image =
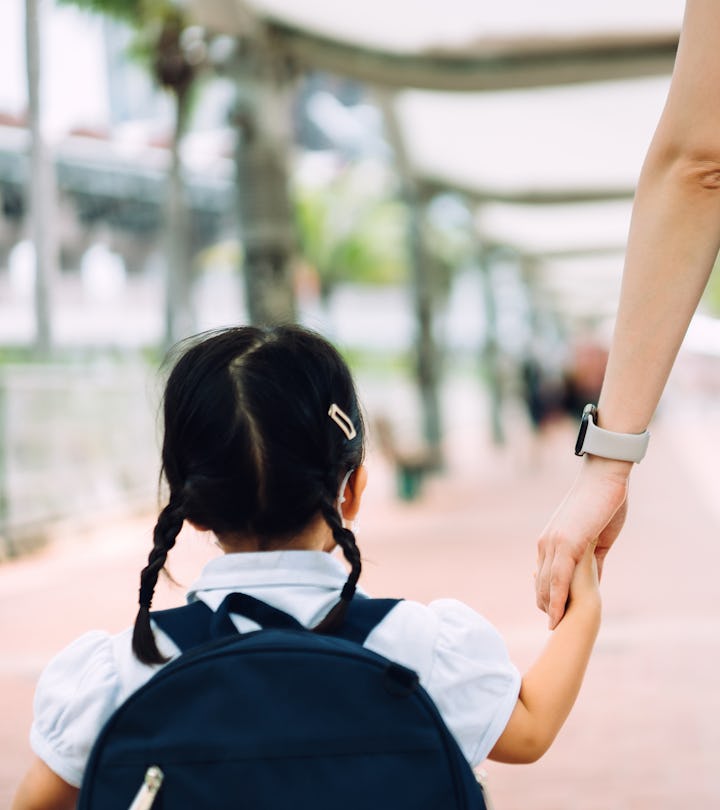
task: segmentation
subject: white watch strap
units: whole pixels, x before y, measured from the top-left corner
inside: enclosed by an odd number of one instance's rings
[[[645,455],[648,446],[650,435],[649,431],[638,434],[619,433],[605,430],[595,425],[593,418],[589,417],[587,423],[587,428],[581,452],[606,458],[629,461],[637,463],[641,461]]]

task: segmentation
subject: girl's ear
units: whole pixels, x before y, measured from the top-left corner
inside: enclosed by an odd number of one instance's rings
[[[342,517],[348,521],[353,521],[357,517],[368,478],[367,468],[363,465],[359,465],[351,474],[341,495],[345,498],[340,507]]]

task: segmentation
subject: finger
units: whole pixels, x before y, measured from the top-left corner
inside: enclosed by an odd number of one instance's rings
[[[564,555],[556,555],[553,560],[550,573],[550,587],[549,602],[547,611],[549,620],[549,629],[554,629],[563,617],[567,602],[570,584],[576,563],[572,557]]]
[[[595,551],[595,557],[597,568],[598,581],[601,581],[602,574],[605,558],[609,549],[605,548],[604,549],[596,548]]]
[[[538,545],[538,557],[536,573],[536,603],[539,609],[545,612],[548,606],[550,591],[550,575],[552,555],[547,552],[545,543],[542,539]]]

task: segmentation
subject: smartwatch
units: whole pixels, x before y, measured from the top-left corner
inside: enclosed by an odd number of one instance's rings
[[[613,459],[639,463],[645,455],[651,434],[647,430],[639,434],[617,433],[597,427],[597,407],[591,403],[584,408],[575,448],[575,454],[579,456],[587,454]]]

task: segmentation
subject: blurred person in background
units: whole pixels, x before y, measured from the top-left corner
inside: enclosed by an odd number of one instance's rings
[[[625,521],[633,445],[647,440],[646,429],[657,406],[685,334],[703,292],[720,248],[720,97],[720,4],[715,0],[688,0],[667,100],[642,167],[633,207],[618,313],[606,371],[591,431],[598,428],[619,436],[598,435],[621,448],[612,458],[585,451],[578,476],[539,538],[536,586],[538,607],[547,612],[550,627],[555,627],[564,613],[570,579],[589,544],[597,540],[595,552],[599,569]],[[580,433],[578,445],[581,453],[584,436]]]

